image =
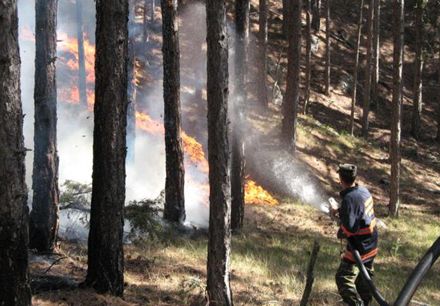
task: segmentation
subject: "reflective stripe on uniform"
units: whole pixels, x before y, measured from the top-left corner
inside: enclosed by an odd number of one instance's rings
[[[345,226],[341,224],[341,228],[344,233],[347,237],[363,235],[372,234],[374,231],[376,224],[376,218],[374,218],[371,222],[369,226],[360,229],[356,232],[354,233],[349,231]]]
[[[364,261],[371,258],[376,256],[378,252],[378,248],[376,248],[361,256],[362,261]],[[343,256],[343,258],[353,262],[355,262],[354,256],[352,252],[348,250],[346,250]]]

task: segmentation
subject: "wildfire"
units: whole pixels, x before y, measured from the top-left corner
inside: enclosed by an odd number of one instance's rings
[[[66,103],[78,104],[80,99],[78,85],[78,71],[79,67],[78,48],[78,42],[77,38],[70,37],[65,33],[62,32],[57,34],[59,40],[57,46],[60,60],[58,62],[61,74],[65,73],[68,76],[64,79],[70,79],[70,86],[66,86],[58,91],[59,98]],[[86,75],[87,97],[88,109],[92,111],[94,100],[94,93],[95,73],[94,69],[95,53],[95,46],[90,41],[86,34],[84,37],[84,55]]]
[[[271,194],[262,187],[258,185],[257,184],[257,183],[249,178],[246,179],[245,188],[245,203],[248,204],[258,204],[271,205],[275,205],[279,204],[278,200],[274,198]]]
[[[62,71],[68,74],[63,78],[70,80],[70,84],[64,86],[59,88],[58,93],[61,100],[68,103],[78,104],[80,100],[78,86],[78,46],[77,39],[68,36],[64,33],[58,33],[59,41],[58,49]],[[194,165],[203,173],[208,173],[209,169],[209,165],[201,144],[194,138],[190,136],[184,131],[182,131],[182,138],[184,151],[188,158],[189,162]],[[88,110],[93,112],[93,107],[95,95],[94,89],[95,77],[94,69],[95,53],[95,47],[85,35],[84,43],[87,93]],[[245,202],[248,204],[256,204],[275,205],[279,203],[271,194],[260,186],[253,180],[246,178],[245,189]],[[137,111],[135,115],[136,121],[136,127],[152,135],[164,135],[164,124],[155,120],[145,113]],[[134,70],[134,85],[139,86],[143,78],[142,65],[136,60]],[[208,203],[209,184],[205,182],[198,182],[192,181],[192,185],[197,187],[198,192],[202,193]],[[29,28],[22,33],[22,37],[26,39],[33,39],[33,35]]]

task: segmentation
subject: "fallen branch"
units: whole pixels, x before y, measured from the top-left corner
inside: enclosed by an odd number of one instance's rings
[[[65,256],[63,257],[61,257],[55,260],[54,261],[43,273],[44,274],[45,274],[50,271],[51,268],[55,265],[62,260],[68,258]]]
[[[306,306],[308,302],[311,293],[314,280],[314,276],[313,274],[314,268],[317,258],[320,247],[320,246],[317,240],[316,241],[315,239],[313,248],[309,262],[307,270],[306,280],[306,284],[300,304],[300,306]]]

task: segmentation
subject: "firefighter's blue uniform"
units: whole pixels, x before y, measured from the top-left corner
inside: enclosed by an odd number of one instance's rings
[[[357,269],[352,251],[351,246],[358,250],[365,265],[371,276],[373,276],[373,262],[378,250],[377,246],[378,240],[378,235],[376,227],[376,219],[374,213],[373,200],[371,195],[366,188],[357,185],[346,189],[340,193],[342,200],[341,207],[339,208],[340,224],[340,228],[338,232],[338,237],[344,237],[350,242],[347,246],[345,252],[342,256],[341,263],[336,275],[336,281],[339,292],[345,303],[349,305],[368,305],[372,297],[368,287]]]

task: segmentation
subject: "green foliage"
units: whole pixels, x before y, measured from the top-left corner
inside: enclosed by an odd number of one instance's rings
[[[145,239],[158,239],[163,236],[164,230],[163,222],[160,217],[160,215],[163,209],[164,201],[164,192],[162,191],[158,198],[153,200],[149,199],[145,199],[140,201],[130,201],[125,210],[125,217],[130,223],[132,228],[129,237],[138,241]]]
[[[60,203],[60,209],[64,209],[71,208],[81,209],[85,210],[90,209],[91,204],[91,200],[92,184],[84,184],[74,181],[70,180],[66,180],[61,186]]]

